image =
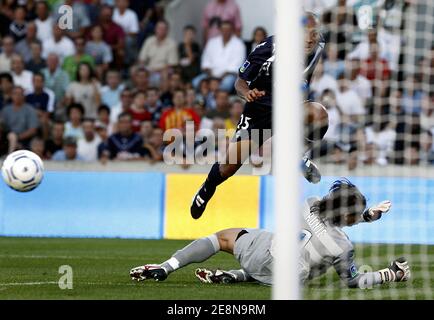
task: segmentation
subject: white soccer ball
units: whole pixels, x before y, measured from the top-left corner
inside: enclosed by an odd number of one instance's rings
[[[4,161],[1,169],[3,178],[7,185],[14,190],[21,192],[27,192],[36,188],[41,182],[43,178],[44,170],[43,163],[40,157],[34,153],[26,150],[18,150],[8,155]]]

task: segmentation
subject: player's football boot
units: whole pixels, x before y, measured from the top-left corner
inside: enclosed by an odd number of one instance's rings
[[[164,281],[167,277],[167,272],[159,265],[146,265],[142,266],[136,267],[130,270],[130,276],[132,280],[139,281],[143,281],[149,279],[153,279],[156,281]]]
[[[214,270],[216,271],[205,269],[207,268],[199,268],[195,270],[195,276],[203,283],[218,283],[227,284],[236,282],[236,276],[233,274],[229,272],[222,270]]]
[[[321,178],[321,174],[317,166],[306,156],[304,156],[301,163],[301,167],[303,174],[307,181],[314,184],[320,182]]]
[[[206,188],[204,183],[199,190],[195,195],[193,198],[190,210],[192,218],[197,219],[199,219],[202,215],[205,210],[207,204],[214,194],[216,189],[211,189],[207,187]]]

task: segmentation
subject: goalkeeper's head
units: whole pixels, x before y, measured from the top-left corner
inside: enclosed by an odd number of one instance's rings
[[[320,215],[334,224],[340,226],[350,226],[359,222],[362,214],[366,207],[366,198],[358,189],[358,188],[347,179],[341,179],[334,182],[330,188],[329,193],[320,200],[319,207]]]

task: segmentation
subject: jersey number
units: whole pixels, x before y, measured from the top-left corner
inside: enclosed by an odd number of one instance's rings
[[[247,117],[242,114],[238,125],[237,126],[238,131],[240,129],[241,129],[245,130],[249,128],[250,125],[249,122],[252,119],[249,117]]]

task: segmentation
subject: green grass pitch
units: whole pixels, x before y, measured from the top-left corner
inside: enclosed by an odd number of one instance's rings
[[[138,283],[131,281],[128,275],[130,268],[146,263],[157,263],[165,260],[174,252],[188,243],[188,241],[158,240],[81,239],[35,238],[18,238],[0,237],[0,299],[181,299],[270,299],[271,288],[253,283],[247,283],[231,285],[203,285],[193,276],[194,269],[199,266],[228,269],[239,267],[237,262],[230,254],[220,253],[204,263],[191,265],[173,274],[164,282],[149,281]],[[365,290],[344,288],[332,270],[326,275],[309,283],[304,290],[304,299],[414,299],[433,298],[428,296],[434,287],[434,278],[429,277],[434,271],[434,266],[430,263],[434,254],[434,246],[400,246],[388,247],[383,245],[369,246],[356,245],[357,264],[369,264],[375,269],[386,267],[391,256],[398,257],[404,253],[411,252],[410,261],[413,277],[412,281],[407,284],[397,283]],[[73,271],[73,290],[60,290],[57,284],[61,276],[58,272],[61,265],[70,265]]]

